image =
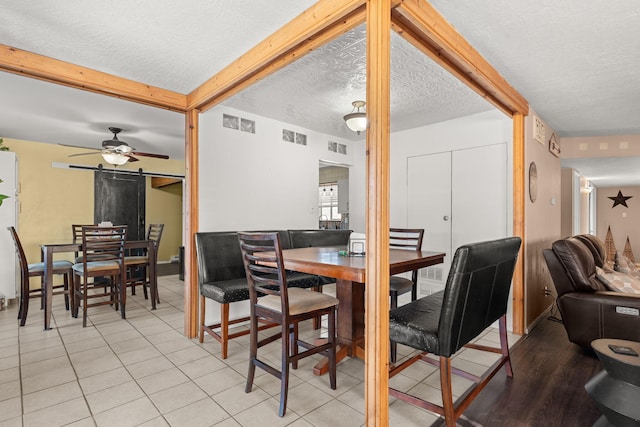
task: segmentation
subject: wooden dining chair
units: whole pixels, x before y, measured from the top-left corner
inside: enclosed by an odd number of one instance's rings
[[[24,326],[26,321],[29,308],[29,300],[35,298],[40,298],[42,309],[44,302],[44,262],[28,264],[20,239],[15,229],[13,226],[7,228],[9,231],[14,242],[20,270],[20,295],[18,317],[20,326]],[[73,305],[73,283],[72,262],[62,260],[53,262],[53,275],[63,275],[63,284],[53,286],[53,295],[64,294],[65,306],[68,311]],[[30,281],[30,277],[41,277],[40,286],[36,288],[31,288]]]
[[[137,285],[141,285],[143,289],[145,299],[148,299],[148,292],[147,288],[149,284],[148,272],[150,267],[148,250],[144,250],[144,253],[140,255],[125,255],[125,264],[127,272],[127,287],[131,287],[132,295],[135,295],[135,290]],[[151,240],[154,244],[155,252],[157,253],[162,235],[164,224],[150,224],[147,233],[146,240]],[[159,304],[160,301],[157,289],[155,289],[156,296],[156,300]]]
[[[82,261],[73,265],[73,271],[76,278],[74,282],[74,301],[73,316],[77,317],[80,304],[82,301],[83,315],[83,326],[86,327],[87,321],[87,309],[91,307],[109,304],[120,310],[121,318],[125,319],[126,291],[126,276],[124,258],[124,252],[127,230],[127,226],[113,226],[109,227],[95,226],[84,226],[82,230]],[[105,289],[97,289],[104,286],[103,282],[94,286],[88,279],[98,277],[109,277],[110,282]]]
[[[97,226],[97,224],[72,224],[72,235],[73,243],[82,244],[82,227],[89,226]],[[74,263],[78,263],[82,261],[82,257],[80,255],[80,251],[75,251],[74,253],[75,259]]]
[[[336,390],[336,349],[335,322],[338,299],[325,294],[287,285],[287,272],[284,267],[279,233],[246,233],[238,232],[238,236],[250,291],[250,343],[249,368],[245,392],[251,392],[255,374],[255,368],[259,367],[274,376],[279,378],[281,382],[279,416],[284,417],[286,410],[290,366],[297,369],[297,363],[300,359],[316,354],[322,354],[329,359],[330,388]],[[326,342],[316,345],[300,340],[298,334],[298,322],[315,318],[320,315],[328,315],[328,336]],[[281,365],[279,370],[258,357],[258,349],[278,339],[281,339]],[[258,332],[258,323],[260,319],[281,325],[280,333],[259,339]],[[303,348],[304,352],[299,352],[299,347]]]
[[[389,371],[390,378],[420,360],[439,367],[442,405],[434,403],[390,387],[390,395],[411,404],[444,416],[447,426],[455,426],[460,415],[500,369],[504,366],[508,377],[513,376],[507,339],[506,315],[511,283],[521,242],[520,237],[510,237],[501,239],[465,245],[457,249],[453,258],[445,289],[397,308],[390,311],[390,339],[418,350],[420,354],[409,358]],[[500,357],[489,370],[480,376],[451,367],[451,357],[463,347],[500,354]],[[499,321],[500,348],[469,343],[495,322]],[[452,388],[452,372],[476,383],[454,402]],[[438,359],[428,357],[429,353],[436,355]]]
[[[390,228],[389,241],[391,249],[414,250],[421,250],[424,233],[424,229],[394,228]],[[411,279],[401,276],[395,275],[391,276],[389,281],[390,297],[390,308],[393,309],[398,306],[398,297],[401,295],[411,291],[411,301],[417,300],[417,288],[418,270],[411,271]],[[391,340],[390,347],[390,361],[395,363],[397,356],[397,344]]]

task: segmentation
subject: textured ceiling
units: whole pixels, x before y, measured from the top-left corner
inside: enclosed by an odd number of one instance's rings
[[[640,134],[640,33],[640,2],[633,0],[589,3],[588,8],[582,0],[551,1],[495,0],[457,2],[434,0],[430,3],[517,89],[560,136],[582,136]],[[3,0],[0,15],[0,43],[186,94],[314,3],[310,0],[201,1],[145,0],[125,3],[112,0],[63,0],[55,2],[38,2],[34,0]],[[0,72],[0,136],[92,146],[105,138],[106,126],[118,125],[128,130],[138,150],[166,153],[177,159],[182,157],[184,124],[181,114],[131,104]],[[357,138],[344,127],[342,116],[351,111],[351,101],[365,98],[364,27],[359,27],[225,102],[229,106],[338,136]],[[493,108],[397,36],[392,37],[392,129],[401,130]]]
[[[529,102],[531,107],[562,137],[640,134],[640,72],[640,1],[628,0],[586,2],[577,0],[542,0],[530,1],[518,0],[464,1],[432,0],[431,3]]]
[[[305,56],[284,69],[254,85],[228,100],[223,104],[236,108],[349,139],[364,139],[364,134],[358,136],[347,128],[342,117],[352,111],[352,101],[366,99],[366,31],[364,24]],[[489,110],[493,107],[399,36],[393,32],[391,47],[392,64],[391,81],[391,123],[393,132]]]
[[[0,16],[0,43],[159,87],[183,93],[189,93],[220,70],[313,4],[315,0],[252,0],[248,1],[228,0],[144,0],[128,1],[106,0],[62,0],[53,2],[30,0],[2,0]]]

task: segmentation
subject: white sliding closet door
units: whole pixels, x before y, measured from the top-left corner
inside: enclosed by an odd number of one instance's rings
[[[423,249],[447,252],[444,264],[421,270],[419,277],[419,291],[423,296],[444,289],[452,257],[456,249],[463,244],[503,237],[507,235],[508,202],[507,149],[505,143],[408,158],[407,173],[408,194],[407,207],[407,223],[409,227],[425,228]]]

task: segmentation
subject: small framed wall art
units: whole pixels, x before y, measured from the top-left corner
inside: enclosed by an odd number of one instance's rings
[[[551,137],[549,141],[549,150],[554,156],[559,157],[560,155],[560,146],[556,138],[555,133],[552,133]]]

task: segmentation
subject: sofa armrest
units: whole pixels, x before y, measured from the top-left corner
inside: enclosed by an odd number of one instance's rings
[[[557,299],[558,306],[564,322],[570,341],[587,348],[593,340],[601,338],[610,338],[640,341],[640,298],[636,295],[605,291],[596,292],[572,292],[566,293]]]

